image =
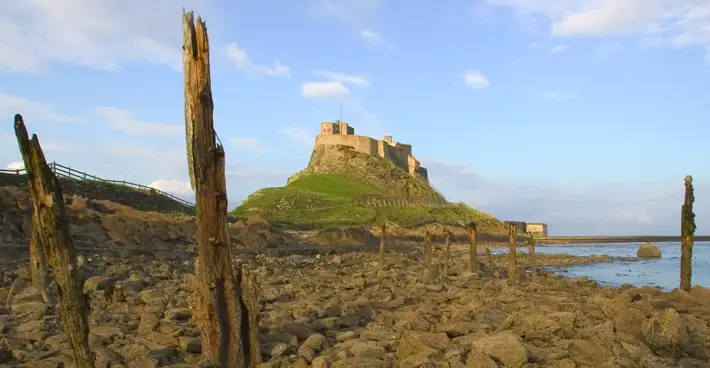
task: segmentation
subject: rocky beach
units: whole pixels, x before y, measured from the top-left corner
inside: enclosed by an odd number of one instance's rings
[[[566,255],[538,255],[539,280],[532,284],[525,254],[519,253],[520,274],[528,267],[527,277],[514,286],[504,280],[507,255],[482,257],[480,277],[467,272],[466,254],[455,250],[449,273],[426,280],[420,251],[387,253],[387,268],[379,270],[374,253],[325,251],[316,254],[273,257],[261,254],[236,260],[247,263],[257,277],[259,289],[259,339],[265,367],[671,367],[707,367],[710,354],[710,290],[697,286],[689,293],[675,290],[667,294],[653,287],[601,287],[587,278],[565,278],[544,271],[544,267],[610,261],[607,256],[577,257]],[[91,304],[91,344],[99,367],[198,367],[200,359],[200,338],[192,317],[192,299],[195,293],[194,259],[186,253],[157,252],[153,255],[119,257],[103,254],[82,256],[81,272]],[[0,311],[0,364],[4,367],[70,367],[71,353],[66,337],[59,328],[57,312],[43,302],[40,293],[30,285],[26,259],[4,262],[0,300],[7,301]]]

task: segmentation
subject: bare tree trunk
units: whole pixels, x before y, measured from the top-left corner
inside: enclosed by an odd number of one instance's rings
[[[386,268],[385,267],[385,255],[386,233],[386,224],[383,223],[381,227],[381,234],[379,248],[379,267],[382,269]]]
[[[43,255],[47,258],[53,272],[59,297],[59,308],[62,324],[73,350],[74,365],[78,368],[94,368],[94,360],[88,344],[89,325],[87,317],[89,310],[81,282],[77,279],[75,262],[76,258],[65,215],[63,196],[59,182],[47,164],[37,136],[33,135],[30,141],[22,117],[18,113],[15,117],[14,128],[28,177],[30,196],[33,206],[33,237],[36,237],[35,252],[36,260]]]
[[[692,182],[692,176],[685,176],[685,196],[684,203],[682,207],[681,224],[681,254],[680,277],[680,288],[688,292],[691,288],[692,264],[692,253],[694,242],[694,234],[696,229],[695,218],[695,214],[693,213],[694,193]]]
[[[247,363],[246,354],[249,348],[244,346],[249,337],[242,335],[242,326],[248,332],[248,326],[243,326],[250,318],[242,318],[247,311],[242,309],[241,290],[241,281],[235,274],[227,229],[227,202],[224,148],[218,143],[213,121],[213,104],[210,74],[209,44],[205,22],[198,16],[195,23],[193,11],[183,14],[183,46],[185,113],[188,164],[192,186],[196,195],[196,217],[197,231],[196,238],[198,254],[197,273],[199,287],[198,304],[195,308],[201,335],[204,364],[222,367],[245,367]]]
[[[531,266],[531,272],[532,281],[535,282],[537,281],[537,267],[536,263],[535,244],[535,240],[531,232],[527,232],[527,240],[529,248],[529,254]]]
[[[450,240],[451,234],[452,233],[447,230],[445,230],[445,243],[443,259],[443,275],[448,277],[449,273],[450,253]]]
[[[512,223],[509,227],[509,251],[508,274],[508,279],[510,283],[517,283],[517,256],[516,233],[517,229]]]
[[[29,248],[30,264],[30,271],[33,285],[40,291],[44,302],[48,305],[54,306],[56,302],[53,297],[50,288],[51,281],[46,256],[46,252],[41,243],[40,236],[37,232],[37,227],[33,226],[31,235]]]
[[[249,367],[255,368],[263,362],[258,337],[258,327],[259,323],[258,318],[259,314],[258,293],[255,277],[250,271],[246,264],[241,267],[241,294],[243,303],[242,308],[245,312],[242,316],[242,328],[241,332],[243,338],[248,337],[248,342],[244,346],[248,346],[249,362]],[[246,314],[247,320],[243,320]]]
[[[479,270],[478,268],[477,239],[477,229],[475,223],[470,223],[468,228],[469,236],[469,271],[475,274],[478,274]]]

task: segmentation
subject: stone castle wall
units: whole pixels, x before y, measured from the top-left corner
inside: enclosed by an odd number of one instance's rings
[[[322,145],[344,145],[352,147],[357,151],[371,155],[384,158],[392,162],[398,167],[423,181],[428,182],[428,173],[426,168],[420,166],[419,162],[412,154],[412,149],[411,145],[392,141],[392,136],[387,136],[381,140],[377,140],[371,137],[354,135],[354,128],[343,122],[338,121],[334,122],[326,122],[321,124],[321,132],[316,138],[315,146]]]

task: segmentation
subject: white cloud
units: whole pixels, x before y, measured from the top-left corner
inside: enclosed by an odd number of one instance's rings
[[[194,194],[192,189],[189,181],[178,181],[172,180],[158,179],[149,184],[148,187],[154,188],[158,190],[179,196]]]
[[[10,119],[16,114],[21,114],[27,124],[31,124],[35,120],[42,120],[50,122],[69,123],[76,123],[81,122],[85,119],[78,117],[57,112],[55,109],[48,105],[21,97],[0,92],[0,117]]]
[[[364,29],[360,29],[355,32],[361,38],[369,43],[379,47],[390,49],[395,49],[394,45],[383,36],[379,33],[369,28]]]
[[[111,127],[115,129],[131,135],[160,137],[173,136],[184,134],[184,127],[181,125],[149,122],[136,120],[129,111],[113,107],[97,107],[95,110],[97,114],[103,116]]]
[[[23,170],[25,166],[24,167],[24,162],[18,161],[16,162],[12,162],[9,164],[8,164],[6,168],[9,170]]]
[[[247,57],[247,53],[242,49],[239,48],[236,43],[232,43],[227,46],[226,51],[228,56],[239,70],[243,70],[250,74],[277,77],[290,77],[290,68],[284,65],[278,60],[274,61],[273,65],[264,65],[256,64]]]
[[[2,0],[0,4],[0,32],[3,36],[0,42],[0,69],[30,73],[43,72],[51,63],[64,63],[104,70],[120,70],[122,62],[133,61],[146,61],[156,64],[169,65],[177,69],[181,68],[181,39],[180,26],[182,9],[200,9],[207,19],[215,19],[211,14],[211,0],[187,0],[177,3],[172,1],[110,0],[65,0],[61,1],[41,0],[30,1],[22,0]]]
[[[279,132],[279,134],[286,136],[297,144],[304,147],[312,147],[314,144],[314,138],[317,133],[312,133],[305,129],[296,127],[283,127]]]
[[[710,21],[710,2],[703,0],[589,0],[585,1],[575,0],[541,1],[519,0],[487,0],[488,4],[510,7],[522,15],[535,16],[549,21],[551,34],[558,36],[588,36],[633,35],[641,39],[643,44],[653,44],[657,46],[688,46],[697,45],[706,49],[710,59],[710,29],[707,25]]]
[[[335,81],[365,86],[369,85],[370,81],[366,78],[361,76],[356,75],[352,75],[325,70],[314,70],[313,73],[331,81]]]
[[[482,74],[478,72],[472,71],[467,71],[462,74],[462,78],[465,84],[470,86],[474,88],[483,88],[489,86],[489,82],[487,78]]]
[[[574,99],[579,98],[579,95],[574,93],[567,92],[560,90],[555,90],[553,91],[549,91],[541,93],[540,96],[541,98],[551,100],[561,100]]]
[[[333,99],[344,98],[350,95],[350,90],[340,82],[336,81],[330,81],[326,82],[306,82],[301,87],[301,94],[307,98],[318,99]]]
[[[551,48],[550,51],[550,52],[554,54],[563,52],[567,50],[568,48],[568,46],[561,44],[560,45],[556,45]]]
[[[236,137],[229,140],[235,146],[239,148],[245,149],[254,153],[258,153],[260,154],[270,152],[271,150],[264,147],[258,139],[250,137]]]

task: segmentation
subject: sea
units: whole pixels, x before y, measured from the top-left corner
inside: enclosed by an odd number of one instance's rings
[[[656,286],[668,291],[678,287],[680,282],[680,242],[675,242],[654,243],[662,248],[662,255],[661,259],[644,259],[632,262],[620,261],[615,261],[604,263],[570,266],[563,269],[552,269],[561,275],[573,277],[586,276],[602,285],[617,286],[624,284],[630,284],[638,287],[645,285]],[[565,253],[579,256],[600,255],[604,254],[614,257],[636,257],[636,251],[641,243],[622,243],[618,244],[581,244],[546,246],[536,246],[536,253]],[[710,288],[710,242],[696,242],[693,248],[692,274],[691,281],[692,285],[699,285]]]

